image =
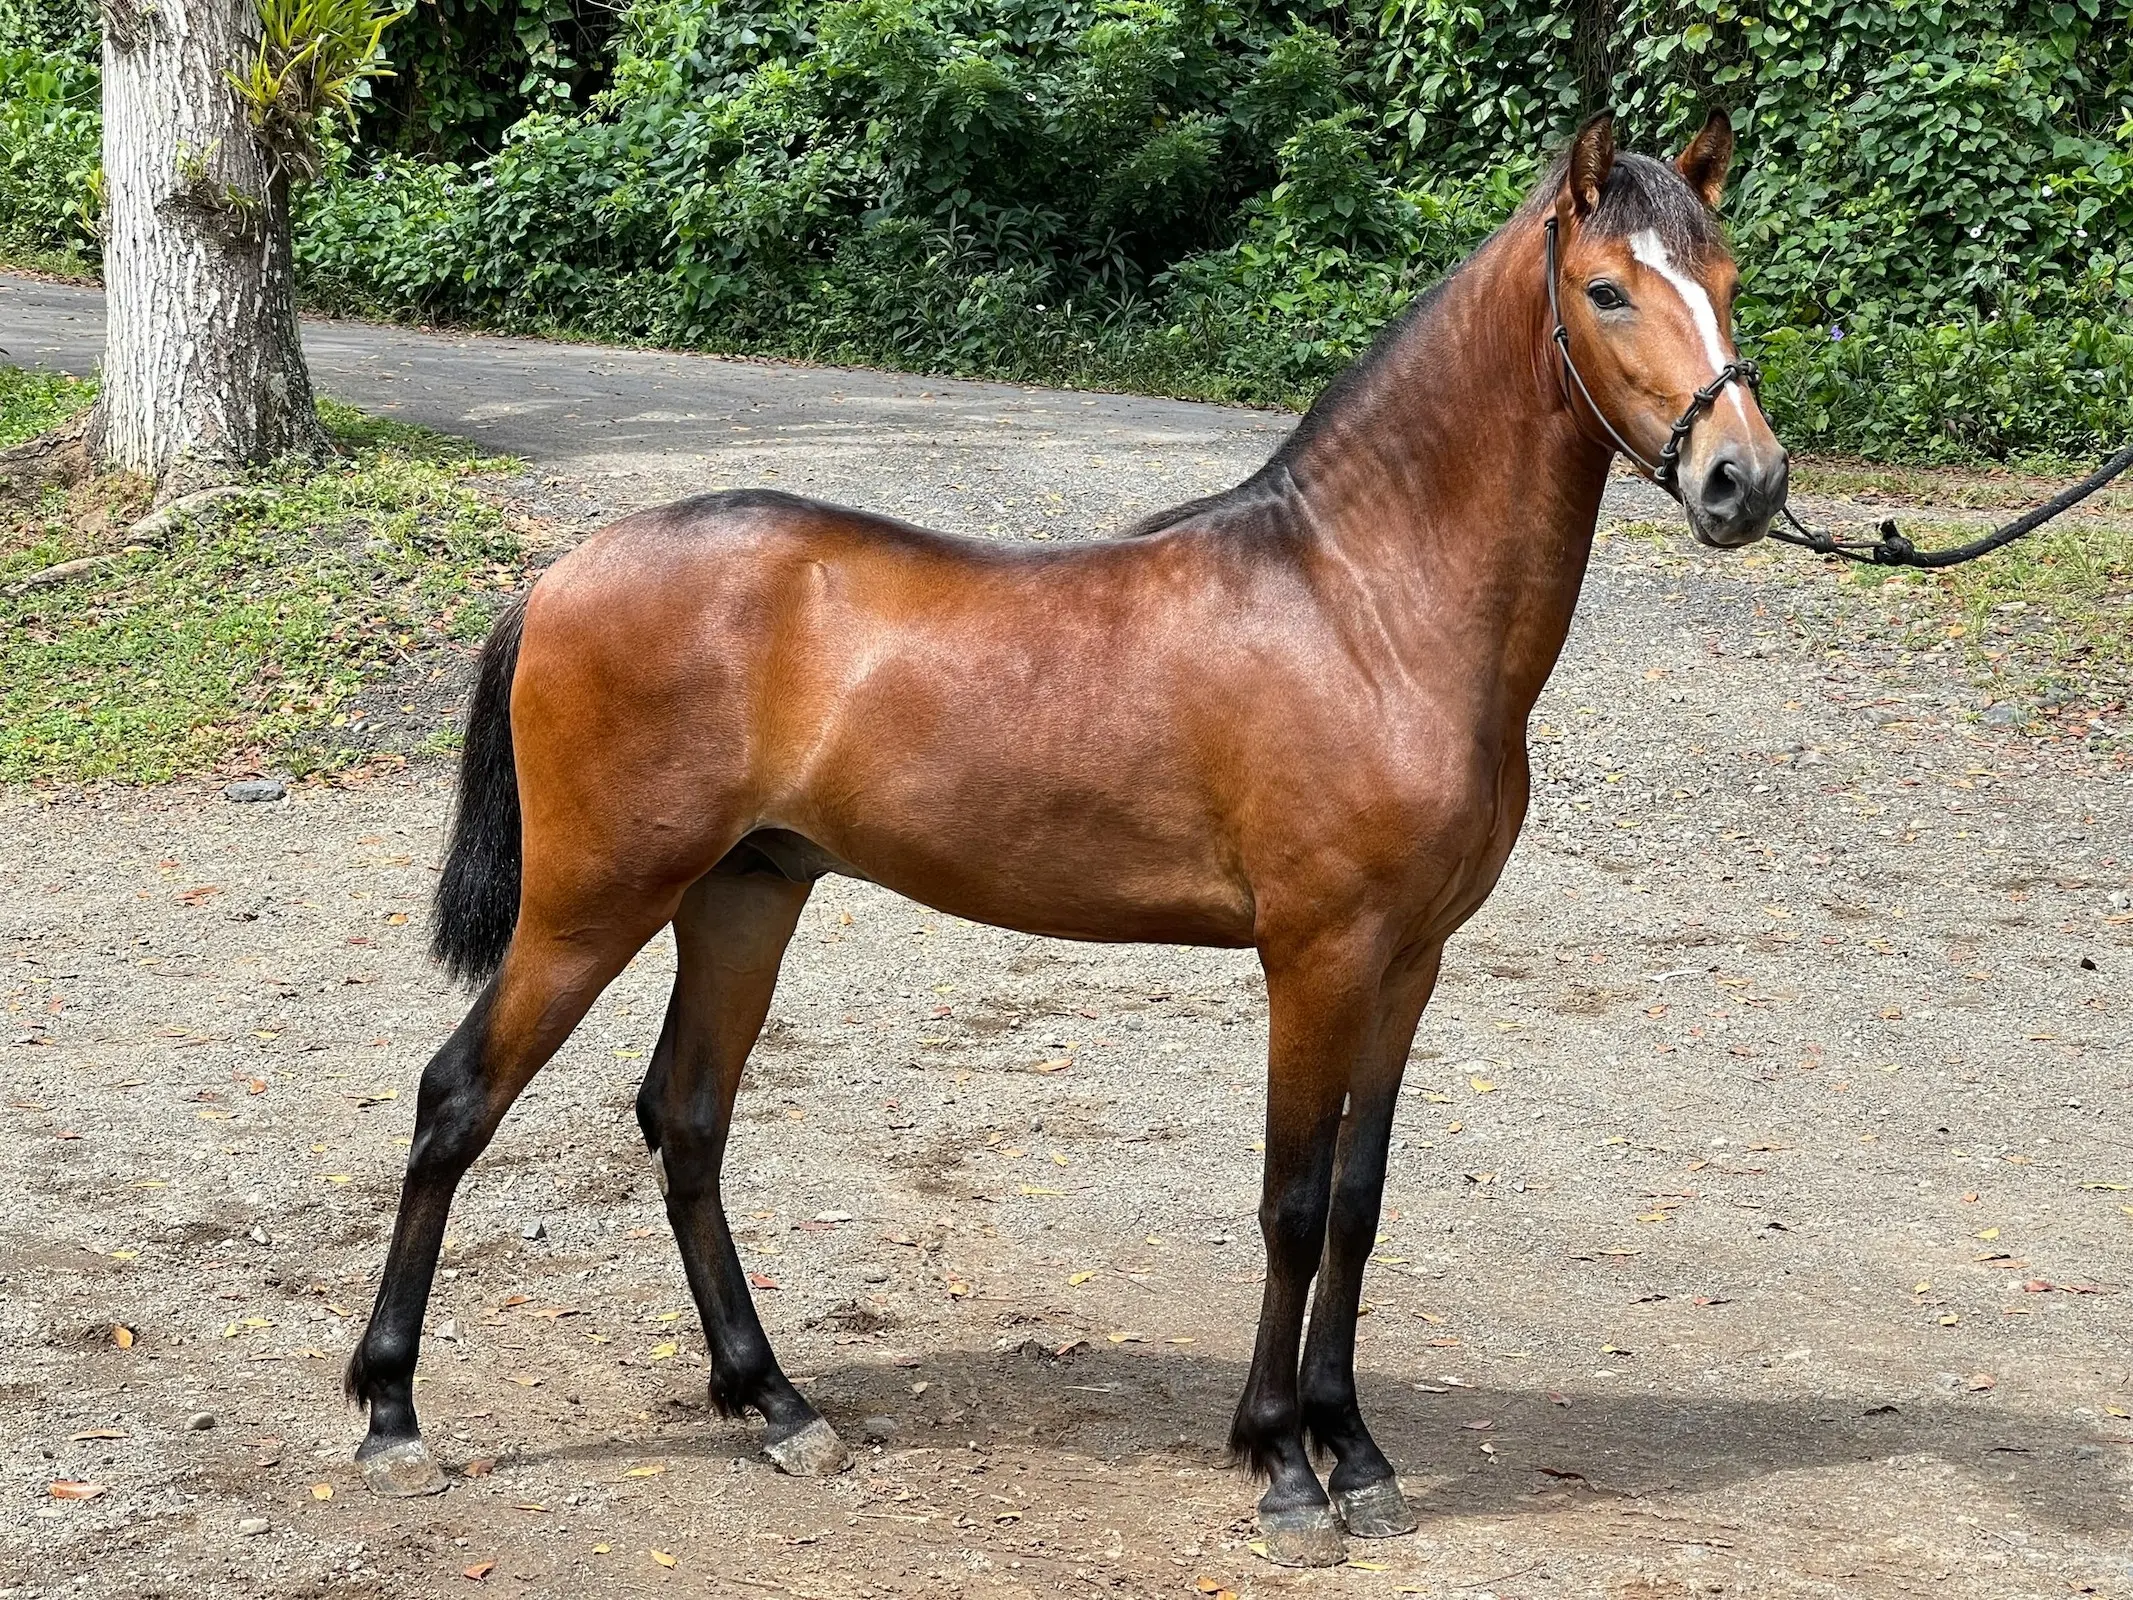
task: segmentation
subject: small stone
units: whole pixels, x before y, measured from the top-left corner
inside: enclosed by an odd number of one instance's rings
[[[863,1419],[861,1425],[861,1436],[864,1443],[885,1443],[893,1439],[898,1428],[895,1419],[885,1415],[874,1415]]]
[[[248,1537],[261,1535],[267,1532],[269,1525],[267,1519],[260,1517],[249,1517],[240,1520],[235,1527],[238,1535]]]
[[[890,1277],[889,1269],[878,1263],[866,1263],[860,1270],[860,1276],[863,1282],[877,1284],[887,1282]]]
[[[285,783],[278,779],[249,779],[234,781],[224,787],[225,800],[237,803],[252,803],[283,800],[287,792]]]
[[[2023,707],[2007,702],[1999,702],[1983,711],[1980,720],[1989,726],[2002,727],[2018,726],[2028,720]]]
[[[456,1341],[460,1336],[456,1318],[448,1318],[436,1328],[434,1336],[441,1340]]]
[[[270,1243],[269,1237],[262,1226],[256,1223],[248,1231],[246,1237],[256,1244],[265,1245]]]
[[[547,1238],[547,1233],[544,1222],[537,1218],[528,1221],[521,1227],[521,1237],[528,1241],[538,1241]]]
[[[813,1219],[816,1223],[829,1224],[839,1224],[853,1220],[852,1214],[846,1211],[838,1210],[826,1210],[817,1213]]]
[[[189,1431],[206,1431],[216,1426],[217,1418],[211,1413],[203,1411],[192,1414],[188,1419],[186,1426]]]

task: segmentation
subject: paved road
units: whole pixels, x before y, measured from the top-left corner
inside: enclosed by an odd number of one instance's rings
[[[368,410],[480,440],[581,480],[624,480],[612,500],[632,505],[734,481],[773,482],[829,496],[870,485],[869,503],[882,506],[881,484],[943,477],[1004,474],[996,500],[1021,502],[1011,483],[1045,456],[1114,461],[1122,473],[1115,497],[1123,511],[1205,490],[1192,466],[1215,469],[1208,482],[1221,482],[1265,456],[1293,424],[1286,414],[1163,400],[458,333],[430,333],[390,325],[314,320],[305,324],[305,346],[319,391]],[[0,276],[0,349],[15,363],[85,374],[95,369],[103,343],[102,291]],[[1165,473],[1194,478],[1170,493]]]

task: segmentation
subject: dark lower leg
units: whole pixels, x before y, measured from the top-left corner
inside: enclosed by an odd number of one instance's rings
[[[767,1014],[783,950],[807,896],[807,887],[774,879],[711,877],[692,889],[675,920],[679,965],[667,1019],[638,1103],[638,1119],[660,1168],[669,1218],[703,1327],[712,1363],[710,1398],[722,1415],[737,1416],[752,1408],[765,1418],[765,1447],[786,1470],[819,1472],[842,1464],[842,1447],[781,1370],[757,1314],[723,1207],[720,1178],[744,1061]]]
[[[1270,1482],[1259,1508],[1262,1533],[1272,1559],[1285,1564],[1326,1565],[1343,1559],[1340,1530],[1306,1452],[1298,1384],[1298,1357],[1309,1285],[1324,1245],[1335,1149],[1346,1088],[1367,1035],[1375,987],[1337,959],[1315,953],[1302,959],[1267,961],[1270,1009],[1270,1060],[1265,1169],[1260,1218],[1267,1255],[1267,1278],[1252,1365],[1232,1428],[1231,1447]]]
[[[1393,1469],[1371,1437],[1361,1418],[1355,1385],[1354,1346],[1364,1270],[1375,1239],[1380,1211],[1393,1106],[1391,1095],[1352,1106],[1341,1133],[1340,1155],[1300,1379],[1304,1424],[1313,1443],[1337,1457],[1327,1485],[1336,1496],[1394,1476]]]
[[[396,1222],[373,1312],[348,1368],[346,1385],[350,1398],[369,1407],[369,1429],[357,1456],[360,1461],[392,1448],[420,1442],[412,1391],[421,1327],[456,1185],[494,1132],[495,1121],[480,1066],[494,995],[492,984],[425,1069],[419,1091],[416,1124]]]
[[[1364,1272],[1377,1235],[1397,1093],[1417,1022],[1438,970],[1434,949],[1390,972],[1383,986],[1375,1036],[1350,1088],[1348,1112],[1343,1119],[1327,1229],[1299,1380],[1304,1422],[1312,1442],[1337,1458],[1327,1485],[1351,1532],[1377,1537],[1411,1531],[1415,1520],[1399,1494],[1395,1472],[1363,1423],[1357,1399],[1354,1350]]]
[[[643,907],[638,922],[614,929],[596,946],[578,934],[557,938],[540,919],[523,919],[502,971],[424,1071],[400,1207],[372,1315],[347,1370],[347,1393],[370,1410],[369,1430],[357,1455],[373,1488],[384,1494],[423,1493],[443,1487],[442,1476],[422,1445],[412,1393],[423,1319],[455,1189],[526,1084],[554,1052],[604,987],[672,910],[671,903]]]
[[[1324,1238],[1336,1109],[1276,1160],[1272,1137],[1260,1219],[1267,1256],[1267,1276],[1251,1369],[1232,1427],[1231,1447],[1256,1472],[1270,1481],[1259,1507],[1263,1513],[1326,1506],[1327,1497],[1311,1467],[1305,1447],[1297,1379],[1299,1346],[1310,1283]]]

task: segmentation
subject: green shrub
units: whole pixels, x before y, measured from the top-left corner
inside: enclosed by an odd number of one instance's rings
[[[94,198],[100,155],[99,75],[93,13],[72,1],[30,5],[0,0],[0,249],[17,256],[81,250],[93,244]]]

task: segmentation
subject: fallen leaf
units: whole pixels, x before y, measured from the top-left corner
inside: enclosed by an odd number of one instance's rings
[[[1097,1275],[1093,1270],[1084,1270],[1072,1273],[1067,1281],[1072,1286],[1079,1286],[1089,1281]]]
[[[72,1442],[80,1442],[96,1440],[120,1440],[129,1437],[125,1432],[112,1428],[100,1428],[78,1432],[70,1436]]]
[[[464,1476],[470,1478],[480,1478],[493,1474],[496,1464],[494,1458],[477,1458],[467,1462],[461,1470]]]
[[[130,1349],[135,1341],[134,1331],[128,1326],[122,1324],[114,1326],[112,1336],[114,1344],[121,1349]]]
[[[677,1344],[670,1342],[662,1342],[651,1349],[648,1353],[648,1360],[656,1361],[673,1358],[678,1352]]]
[[[1495,1092],[1497,1086],[1493,1081],[1477,1076],[1472,1076],[1469,1080],[1471,1091],[1477,1095]]]
[[[962,1298],[969,1297],[973,1292],[971,1285],[961,1280],[954,1280],[948,1284],[947,1291],[950,1296],[956,1298]]]
[[[1493,1419],[1477,1419],[1466,1422],[1461,1425],[1464,1430],[1473,1431],[1484,1431],[1493,1428]]]
[[[1985,1241],[1997,1240],[2000,1235],[2000,1228],[1992,1227],[1979,1232],[1974,1236]]]
[[[641,1466],[629,1469],[623,1475],[628,1478],[646,1478],[663,1474],[667,1471],[667,1464],[660,1462]]]
[[[1982,1392],[1994,1389],[1997,1381],[1995,1376],[1989,1373],[1979,1372],[1971,1375],[1966,1382],[1966,1388],[1972,1392]]]
[[[310,1486],[310,1494],[315,1501],[323,1501],[330,1500],[333,1496],[334,1491],[331,1483],[317,1483]]]
[[[612,1552],[611,1544],[604,1542],[594,1544],[591,1548],[592,1553],[604,1555]]]
[[[478,1582],[485,1580],[498,1564],[494,1558],[472,1564],[463,1569],[463,1577]]]
[[[748,1281],[755,1288],[761,1290],[777,1290],[781,1288],[780,1282],[765,1272],[748,1272]]]
[[[1068,1069],[1072,1064],[1072,1059],[1068,1057],[1043,1061],[1035,1064],[1032,1070],[1038,1073],[1050,1074]]]
[[[653,1560],[659,1565],[666,1568],[674,1568],[677,1564],[677,1559],[673,1554],[653,1548],[650,1553]]]
[[[1021,1185],[1018,1192],[1023,1196],[1031,1197],[1050,1196],[1059,1196],[1064,1193],[1060,1190],[1029,1185]]]

